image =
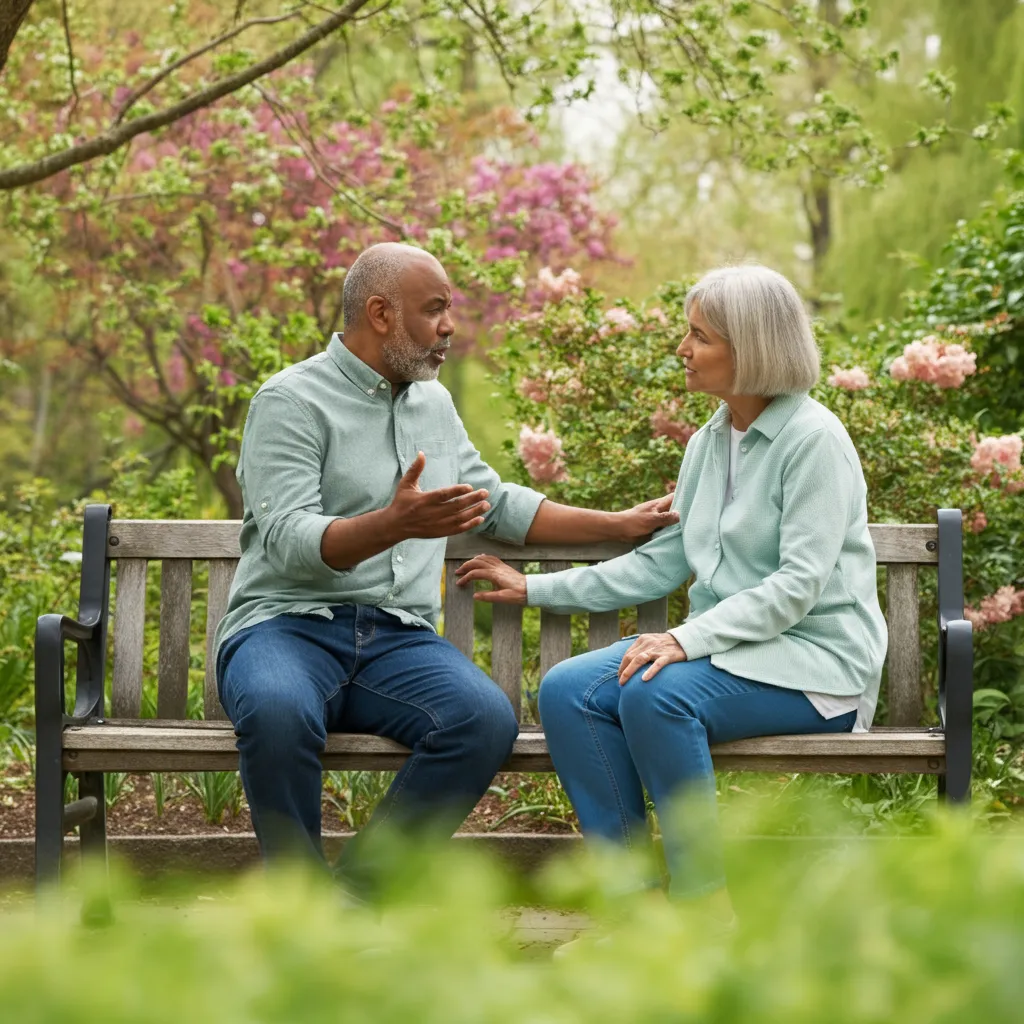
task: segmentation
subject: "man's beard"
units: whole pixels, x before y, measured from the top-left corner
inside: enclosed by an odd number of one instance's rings
[[[412,340],[400,317],[396,322],[393,336],[382,344],[382,354],[391,372],[397,380],[407,382],[435,380],[438,376],[440,367],[434,364],[430,357],[431,352],[443,351],[449,347],[450,341],[426,351]]]

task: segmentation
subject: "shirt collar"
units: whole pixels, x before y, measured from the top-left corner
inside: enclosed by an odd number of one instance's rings
[[[769,440],[773,440],[808,396],[806,392],[776,396],[750,426],[747,430],[755,430]],[[730,431],[731,422],[728,405],[723,401],[711,420],[711,429],[721,433]]]
[[[328,345],[327,352],[337,366],[347,378],[366,394],[373,396],[380,392],[389,393],[391,385],[372,368],[362,361],[344,345],[342,333],[334,333]]]

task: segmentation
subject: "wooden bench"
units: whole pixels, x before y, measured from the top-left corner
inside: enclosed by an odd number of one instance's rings
[[[93,504],[86,509],[78,619],[51,613],[39,618],[36,639],[37,804],[36,863],[39,880],[58,876],[64,835],[79,825],[83,854],[105,854],[104,772],[231,770],[239,764],[233,732],[218,702],[210,652],[213,633],[224,611],[239,552],[237,521],[112,521],[110,506]],[[862,734],[764,737],[713,747],[716,767],[776,772],[919,773],[938,774],[940,793],[959,802],[969,798],[971,766],[972,678],[971,624],[963,619],[961,511],[940,510],[937,525],[871,525],[879,565],[885,566],[889,633],[887,725]],[[494,553],[518,565],[538,561],[546,572],[603,560],[628,550],[617,544],[514,548],[471,536],[451,539],[447,550],[444,628],[447,638],[471,657],[474,643],[472,593],[454,586],[454,570],[465,558],[482,551]],[[937,566],[939,603],[939,728],[920,728],[922,704],[918,567]],[[522,706],[522,608],[498,605],[493,608],[492,675],[519,713]],[[325,768],[395,769],[408,754],[399,744],[373,735],[331,734],[322,759]],[[208,565],[205,634],[205,720],[187,719],[194,566],[204,561]],[[141,719],[148,570],[152,561],[161,561],[158,668],[156,718]],[[571,654],[570,617],[541,612],[540,655],[542,673]],[[507,768],[528,771],[552,770],[544,735],[537,726],[524,725]],[[589,648],[602,648],[620,638],[619,612],[589,615]],[[668,604],[664,598],[638,607],[639,631],[665,631]],[[74,710],[65,714],[65,642],[78,645]],[[107,663],[111,570],[116,563],[116,602],[113,617],[112,666]],[[64,806],[66,774],[77,776],[79,799]],[[105,715],[108,676],[110,718]]]

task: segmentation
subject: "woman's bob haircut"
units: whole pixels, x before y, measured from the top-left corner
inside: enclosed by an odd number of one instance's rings
[[[693,303],[698,303],[701,316],[714,331],[728,341],[732,348],[735,372],[733,390],[734,394],[770,397],[809,391],[819,379],[820,359],[807,313],[794,286],[781,274],[757,264],[744,264],[716,269],[704,275],[689,291],[685,300],[685,314],[689,317]]]

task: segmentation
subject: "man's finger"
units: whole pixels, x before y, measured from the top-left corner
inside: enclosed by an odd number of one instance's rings
[[[459,484],[454,486],[424,492],[424,500],[432,504],[444,505],[460,498],[468,498],[472,500],[480,500],[473,495],[471,486],[467,484]],[[475,494],[487,495],[486,490]]]
[[[465,522],[457,523],[451,527],[447,535],[452,536],[466,532],[486,522],[483,516],[478,516]]]
[[[420,477],[425,466],[426,458],[425,454],[420,450],[415,459],[403,476],[400,482],[399,486],[413,488],[417,486]]]

